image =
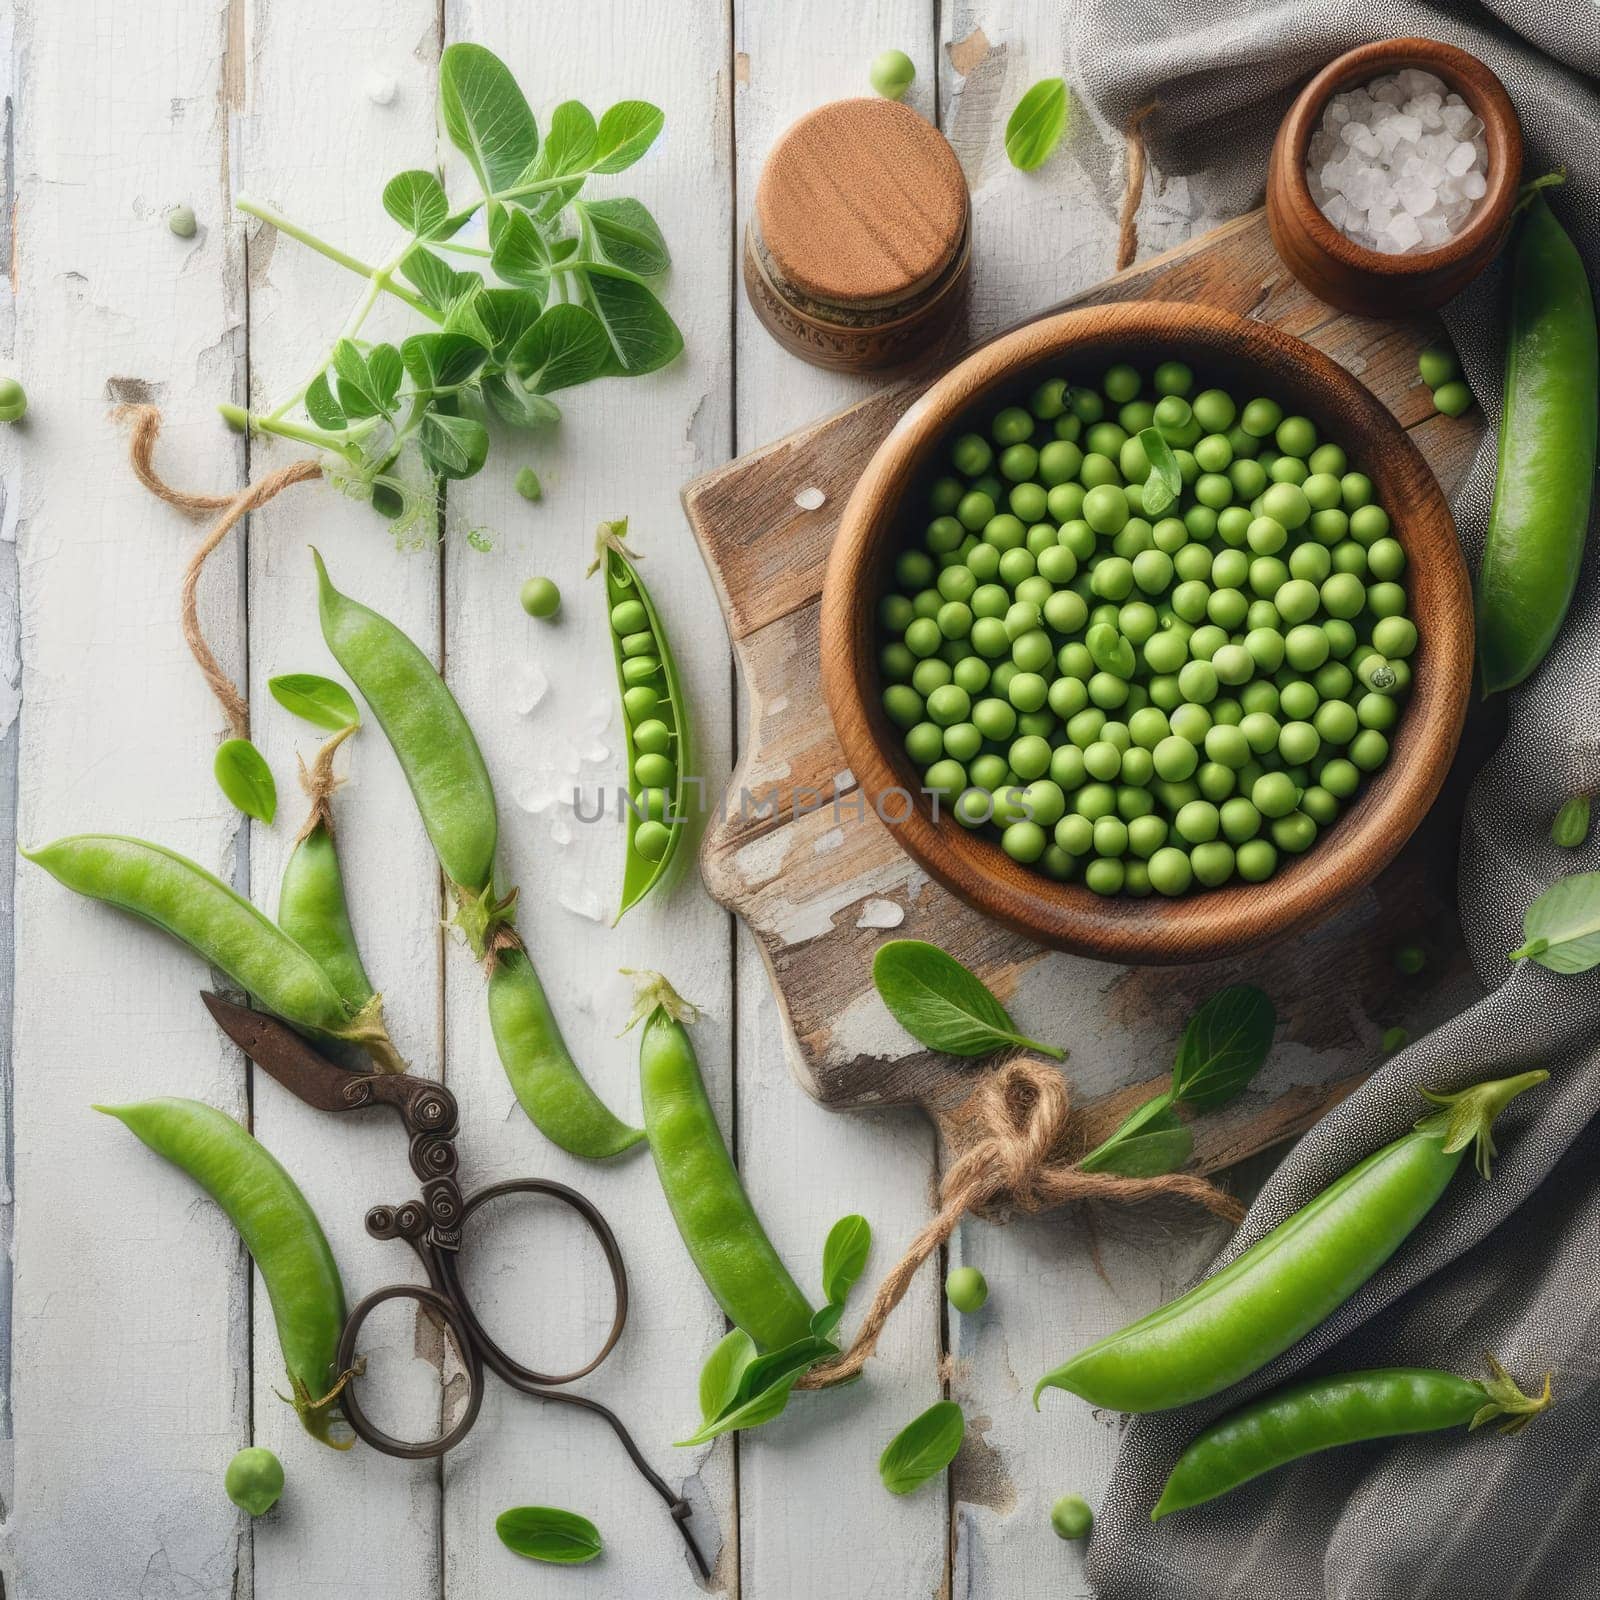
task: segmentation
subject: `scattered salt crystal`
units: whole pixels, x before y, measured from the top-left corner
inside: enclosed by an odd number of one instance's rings
[[[549,688],[549,680],[542,668],[535,663],[522,663],[514,675],[514,692],[513,704],[518,713],[525,716],[530,715],[546,696]]]
[[[819,509],[826,502],[826,496],[823,491],[815,487],[808,487],[800,490],[793,497],[795,505],[801,509],[810,511]]]
[[[585,887],[558,890],[558,901],[566,909],[587,920],[598,923],[605,920],[605,908],[596,889]]]
[[[890,929],[898,927],[903,923],[905,915],[904,908],[892,901],[874,897],[865,902],[855,925],[859,929]]]
[[[393,77],[377,69],[373,69],[367,74],[364,87],[367,98],[374,104],[384,106],[391,104],[396,97],[398,85]]]

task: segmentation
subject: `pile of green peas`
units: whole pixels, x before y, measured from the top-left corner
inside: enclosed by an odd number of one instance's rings
[[[1219,387],[1198,392],[1189,366],[1168,360],[1146,377],[1129,364],[1112,365],[1096,389],[1053,378],[994,417],[987,432],[957,437],[929,496],[932,521],[894,563],[894,589],[880,600],[882,704],[930,793],[967,829],[994,828],[1011,858],[1102,894],[1167,895],[1270,877],[1284,858],[1306,852],[1387,758],[1418,638],[1402,583],[1407,558],[1369,481],[1310,421],[1261,396],[1240,405]],[[1179,466],[1182,491],[1156,514],[1143,513],[1151,465],[1139,434],[1156,427]]]

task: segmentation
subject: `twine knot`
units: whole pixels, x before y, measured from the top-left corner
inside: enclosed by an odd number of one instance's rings
[[[985,1075],[960,1110],[960,1124],[974,1129],[975,1139],[949,1169],[939,1187],[940,1209],[883,1279],[849,1350],[805,1373],[796,1388],[823,1389],[858,1375],[874,1351],[890,1313],[905,1295],[920,1265],[945,1244],[966,1213],[992,1208],[1034,1213],[1076,1201],[1099,1200],[1135,1204],[1160,1198],[1179,1198],[1236,1223],[1244,1214],[1239,1202],[1196,1173],[1173,1173],[1142,1179],[1082,1170],[1071,1152],[1076,1142],[1069,1087],[1058,1066],[1021,1057]]]

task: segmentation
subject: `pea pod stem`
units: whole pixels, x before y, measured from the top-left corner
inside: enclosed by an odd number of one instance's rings
[[[292,1392],[290,1400],[308,1433],[335,1448],[348,1449],[354,1438],[336,1436],[334,1403],[349,1374],[334,1376],[334,1364],[346,1311],[340,1275],[318,1218],[286,1169],[246,1130],[219,1110],[194,1100],[169,1098],[95,1109],[119,1120],[150,1149],[187,1173],[218,1203],[239,1233],[261,1273],[269,1297]]]
[[[1546,1373],[1541,1394],[1525,1395],[1492,1354],[1485,1355],[1489,1376],[1483,1380],[1466,1379],[1449,1372],[1409,1368],[1394,1368],[1321,1376],[1277,1390],[1210,1425],[1190,1443],[1176,1463],[1151,1514],[1153,1520],[1208,1502],[1288,1463],[1325,1450],[1359,1442],[1431,1432],[1465,1425],[1470,1432],[1498,1419],[1501,1433],[1514,1434],[1552,1404],[1551,1374]]]
[[[1454,1093],[1425,1095],[1437,1107],[1405,1135],[1364,1159],[1286,1221],[1187,1293],[1082,1351],[1040,1379],[1033,1394],[1036,1408],[1045,1388],[1062,1388],[1098,1406],[1135,1413],[1163,1410],[1201,1400],[1249,1376],[1323,1322],[1384,1264],[1437,1203],[1470,1145],[1480,1172],[1488,1176],[1494,1120],[1515,1097],[1549,1078],[1542,1068]]]
[[[810,1337],[812,1310],[765,1233],[722,1137],[686,1027],[700,1015],[658,972],[629,972],[636,985],[636,1002],[629,1028],[641,1022],[640,1073],[646,1132],[662,1187],[683,1241],[705,1284],[732,1321],[747,1332],[760,1348],[771,1352]]]

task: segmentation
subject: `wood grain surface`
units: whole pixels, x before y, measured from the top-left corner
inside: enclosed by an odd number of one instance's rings
[[[1171,969],[1117,968],[1046,950],[968,907],[928,878],[872,812],[843,753],[820,695],[819,602],[824,566],[846,502],[877,445],[929,384],[929,374],[747,455],[687,487],[684,502],[720,597],[751,699],[751,733],[723,804],[713,812],[700,857],[707,888],[747,922],[763,953],[793,1035],[793,1067],[810,1093],[834,1108],[917,1102],[946,1122],[977,1070],[917,1048],[886,1015],[870,984],[870,953],[885,937],[929,937],[976,969],[1011,1008],[1025,1031],[1069,1045],[1076,1088],[1107,1123],[1160,1075],[1187,1008],[1224,983],[1246,977],[1269,989],[1286,1021],[1273,1067],[1234,1108],[1196,1124],[1197,1155],[1206,1167],[1222,1166],[1303,1128],[1374,1065],[1383,1027],[1418,1028],[1456,1009],[1475,989],[1455,931],[1453,865],[1461,783],[1494,731],[1475,721],[1438,804],[1398,857],[1338,916],[1251,957]],[[1070,305],[1143,298],[1198,301],[1260,320],[1306,340],[1363,381],[1408,432],[1448,494],[1479,442],[1479,421],[1438,417],[1414,372],[1418,350],[1439,332],[1431,317],[1379,323],[1340,313],[1310,297],[1275,256],[1263,215],[1256,212],[1097,286]],[[1421,936],[1432,957],[1424,978],[1404,979],[1391,962],[1395,943]],[[795,497],[807,488],[823,491],[823,506],[807,511]]]

